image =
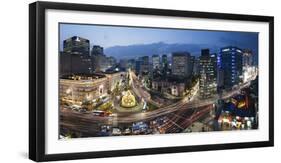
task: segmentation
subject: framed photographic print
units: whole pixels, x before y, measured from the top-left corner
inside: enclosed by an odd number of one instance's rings
[[[125,156],[181,152],[215,150],[273,146],[274,129],[273,110],[273,58],[274,52],[273,17],[265,16],[229,14],[127,7],[47,2],[36,2],[29,5],[29,48],[30,52],[29,111],[29,158],[35,161],[44,161],[91,158]]]

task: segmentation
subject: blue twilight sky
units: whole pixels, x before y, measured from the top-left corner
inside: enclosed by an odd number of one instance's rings
[[[242,32],[235,32],[213,31],[178,29],[171,29],[149,28],[124,27],[118,26],[87,25],[82,24],[60,24],[60,50],[62,50],[62,44],[63,40],[73,36],[79,36],[90,40],[90,45],[99,45],[105,48],[116,46],[124,46],[136,44],[147,44],[161,42],[172,44],[176,43],[179,44],[203,44],[208,45],[212,50],[212,47],[237,46],[240,48],[251,48],[256,54],[258,49],[258,33]]]

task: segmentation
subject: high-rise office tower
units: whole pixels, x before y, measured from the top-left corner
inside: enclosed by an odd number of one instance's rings
[[[77,54],[85,56],[89,56],[90,54],[90,41],[84,38],[78,36],[74,36],[72,37],[67,39],[63,41],[63,51],[64,53],[73,54]]]
[[[201,55],[199,58],[199,70],[200,78],[199,82],[200,96],[202,98],[208,98],[212,96],[216,91],[217,84],[216,83],[216,77],[214,72],[216,64],[215,66],[213,59],[210,54],[209,49],[202,49],[201,54]]]
[[[149,71],[149,67],[150,69],[149,62],[149,56],[142,56],[144,57],[140,57],[139,59],[141,62],[140,69],[140,73],[141,73],[144,74],[142,73],[147,74]]]
[[[152,55],[152,64],[153,70],[159,69],[157,70],[159,70],[161,66],[160,61],[160,56],[158,55]]]
[[[223,83],[223,87],[226,88],[230,88],[238,84],[241,80],[243,64],[243,54],[242,50],[236,47],[231,46],[227,47],[221,48],[218,58],[218,65],[219,71],[222,71],[223,77],[224,78],[220,78],[221,82]]]
[[[168,65],[168,58],[166,54],[162,55],[162,62],[161,63],[162,67],[162,71],[163,75],[166,75],[168,72],[168,68],[169,70]]]
[[[176,76],[179,76],[186,77],[190,75],[189,66],[188,64],[190,60],[190,54],[186,52],[174,52],[176,53],[172,53],[172,74]]]
[[[90,57],[89,49],[90,44],[89,40],[82,38],[78,36],[74,36],[72,37],[67,39],[63,41],[63,51],[59,54],[60,60],[60,75],[77,74],[81,73],[85,73],[87,74],[92,73],[92,65]]]

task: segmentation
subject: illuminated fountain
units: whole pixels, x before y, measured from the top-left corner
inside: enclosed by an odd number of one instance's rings
[[[127,108],[131,108],[135,106],[136,106],[136,100],[134,95],[132,95],[132,94],[129,90],[127,91],[126,91],[125,95],[122,97],[121,102],[121,106]]]

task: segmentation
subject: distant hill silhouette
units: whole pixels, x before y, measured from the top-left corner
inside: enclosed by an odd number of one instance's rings
[[[190,53],[195,56],[199,56],[201,52],[201,49],[206,48],[210,48],[211,51],[217,51],[219,47],[210,47],[210,45],[202,44],[169,44],[162,42],[157,42],[159,43],[143,44],[139,44],[124,46],[116,46],[110,47],[105,49],[105,54],[108,56],[112,56],[118,59],[122,59],[126,58],[128,59],[132,58],[136,58],[144,55],[151,56],[154,54],[168,54],[174,52],[186,51]]]

